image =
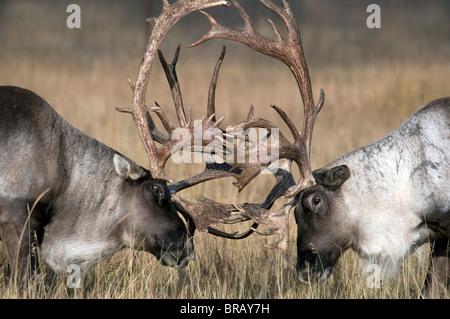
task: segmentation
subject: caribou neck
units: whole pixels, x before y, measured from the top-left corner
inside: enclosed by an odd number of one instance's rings
[[[439,145],[445,145],[445,141],[438,141],[434,139],[445,139],[445,129],[436,125],[436,112],[432,113],[432,105],[421,109],[412,116],[398,129],[387,136],[367,146],[362,147],[344,155],[326,167],[331,167],[344,164],[350,168],[351,176],[341,187],[339,196],[342,218],[348,218],[354,226],[353,248],[363,256],[377,256],[384,259],[383,265],[387,260],[402,263],[393,256],[406,256],[417,247],[427,242],[435,236],[435,232],[430,226],[437,217],[433,216],[433,212],[443,211],[450,206],[445,197],[450,190],[437,189],[432,185],[441,185],[437,180],[444,172],[450,173],[450,164],[443,150],[439,149]],[[385,236],[372,237],[382,229]],[[447,114],[440,114],[444,119]]]
[[[63,211],[68,215],[72,213],[75,215],[80,215],[80,221],[93,219],[93,215],[108,215],[111,217],[104,220],[110,220],[113,224],[120,216],[112,218],[118,208],[119,200],[110,194],[116,194],[118,190],[124,189],[126,182],[122,179],[114,172],[113,161],[113,157],[117,152],[95,139],[87,135],[75,128],[62,119],[61,125],[70,127],[63,131],[72,133],[61,137],[61,147],[60,156],[64,158],[61,161],[67,172],[66,179],[62,183],[60,194],[58,198],[53,204]],[[87,222],[87,228],[95,225],[89,226]]]

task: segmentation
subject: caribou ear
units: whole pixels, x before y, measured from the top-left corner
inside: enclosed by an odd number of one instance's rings
[[[350,176],[350,170],[347,165],[340,165],[342,166],[337,166],[330,169],[320,169],[313,172],[313,175],[316,181],[323,186],[328,188],[335,189],[341,186]]]
[[[115,154],[113,158],[114,167],[117,175],[126,180],[137,180],[147,175],[144,169],[136,164],[132,161],[125,157],[118,154]]]

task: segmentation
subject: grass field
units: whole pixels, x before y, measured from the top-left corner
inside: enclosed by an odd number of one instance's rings
[[[434,1],[428,4],[418,1],[398,2],[382,6],[382,29],[370,31],[365,25],[367,2],[305,1],[300,16],[303,40],[316,101],[321,87],[326,92],[326,103],[316,122],[311,156],[313,169],[318,168],[344,153],[383,137],[396,128],[419,107],[434,99],[449,95],[450,61],[450,8],[446,1]],[[82,29],[69,31],[65,25],[67,1],[0,1],[0,85],[16,85],[30,89],[42,96],[71,124],[131,158],[141,165],[147,166],[148,161],[130,116],[115,112],[114,107],[128,106],[132,96],[126,80],[135,80],[145,42],[144,16],[138,4],[126,10],[119,1],[78,2],[82,9]],[[196,259],[181,271],[164,267],[150,254],[126,250],[99,264],[95,270],[91,289],[83,293],[77,290],[71,297],[80,298],[418,298],[425,276],[428,260],[426,248],[406,261],[402,270],[395,278],[382,281],[380,288],[370,288],[360,269],[360,261],[354,252],[345,253],[328,281],[308,286],[298,283],[295,271],[295,223],[292,216],[288,254],[263,246],[274,239],[256,235],[241,241],[232,241],[205,234],[195,234]],[[225,126],[244,120],[251,104],[256,107],[256,115],[267,118],[280,126],[284,132],[288,130],[269,105],[280,105],[300,126],[302,115],[299,95],[290,72],[281,64],[235,44],[216,41],[191,49],[183,49],[177,68],[185,104],[191,107],[195,119],[204,115],[210,77],[222,45],[227,44],[228,51],[221,72],[217,94],[217,113],[226,117]],[[189,199],[201,194],[219,201],[236,203],[263,201],[274,178],[263,174],[239,194],[229,179],[200,185],[181,193]],[[65,298],[67,294],[59,287],[48,288],[39,275],[22,291],[10,284],[6,275],[7,259],[0,248],[0,298]],[[207,25],[196,21],[202,17],[196,14],[195,19],[187,19],[170,32],[163,48],[169,60],[178,42],[185,46],[195,41],[198,29],[207,31]],[[175,119],[169,89],[160,66],[155,64],[148,89],[147,103],[157,102]],[[191,175],[200,168],[168,163],[168,175],[176,180]]]

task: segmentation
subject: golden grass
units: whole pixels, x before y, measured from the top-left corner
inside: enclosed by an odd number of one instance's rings
[[[256,236],[240,241],[231,241],[204,234],[195,234],[196,259],[184,269],[177,270],[161,266],[152,255],[126,249],[106,261],[101,262],[95,270],[91,289],[83,293],[77,290],[71,297],[78,298],[417,298],[424,280],[427,264],[426,248],[422,259],[414,256],[406,261],[402,272],[392,280],[383,281],[380,288],[371,289],[359,268],[359,259],[353,252],[345,253],[328,281],[308,286],[298,283],[295,271],[295,221],[291,218],[290,246],[287,254],[263,247],[274,239]],[[344,153],[381,138],[396,128],[420,106],[432,100],[449,94],[448,87],[450,63],[437,51],[438,58],[415,56],[404,59],[371,59],[368,64],[355,57],[356,64],[314,64],[314,54],[309,50],[310,70],[316,100],[321,87],[326,91],[326,104],[316,122],[311,156],[313,168],[319,168]],[[114,107],[128,105],[132,99],[126,78],[134,80],[139,66],[144,39],[140,40],[125,38],[133,33],[127,29],[117,36],[118,40],[140,43],[138,49],[132,46],[126,55],[94,55],[86,57],[77,51],[70,56],[58,55],[54,45],[70,46],[69,39],[62,40],[48,33],[39,34],[41,41],[53,44],[46,55],[41,46],[39,52],[9,34],[1,34],[4,46],[0,48],[0,84],[21,86],[32,90],[42,96],[66,119],[76,127],[128,156],[141,165],[147,166],[147,158],[130,117],[114,111]],[[251,104],[256,106],[256,116],[268,118],[287,132],[287,128],[268,105],[275,104],[282,107],[300,126],[302,116],[299,95],[290,73],[284,66],[235,45],[229,45],[226,59],[222,67],[217,94],[217,114],[226,116],[225,125],[244,120]],[[216,42],[199,48],[182,50],[178,69],[185,105],[192,106],[193,118],[200,118],[204,113],[209,82],[216,58],[220,52],[220,43]],[[183,195],[190,199],[200,194],[224,202],[262,201],[270,189],[273,177],[263,174],[239,194],[231,184],[231,180],[213,181],[184,191]],[[39,276],[22,290],[10,284],[6,274],[7,262],[2,250],[2,261],[0,275],[0,298],[66,298],[66,293],[58,287],[46,287],[43,276]],[[156,99],[174,120],[174,115],[169,89],[160,66],[155,64],[151,78],[147,101],[150,105]],[[168,163],[169,176],[177,180],[192,174],[200,168]],[[164,48],[169,60],[174,47],[169,43]],[[326,44],[330,36],[320,38]],[[19,2],[19,8],[24,7],[27,2]],[[64,37],[71,36],[64,30]]]
[[[330,278],[325,282],[306,285],[299,283],[294,270],[295,254],[291,254],[288,258],[281,252],[267,249],[263,247],[265,240],[255,237],[239,242],[235,242],[223,239],[214,238],[206,234],[196,235],[196,259],[183,269],[179,270],[161,266],[154,257],[147,253],[125,250],[113,256],[110,260],[101,262],[94,270],[91,283],[88,290],[76,289],[69,289],[69,293],[60,285],[48,287],[43,274],[39,274],[23,288],[13,285],[5,274],[7,265],[3,263],[0,278],[1,287],[0,298],[94,298],[98,299],[121,298],[156,298],[160,299],[173,298],[241,299],[256,298],[296,299],[311,298],[342,298],[346,299],[369,298],[407,299],[419,297],[426,270],[426,259],[420,259],[415,256],[408,259],[399,275],[391,280],[381,282],[380,288],[370,288],[368,284],[370,278],[363,276],[359,267],[359,260],[353,252],[345,253]]]

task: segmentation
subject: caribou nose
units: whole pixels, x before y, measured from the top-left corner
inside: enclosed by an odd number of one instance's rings
[[[318,274],[319,266],[319,262],[317,253],[316,253],[311,250],[307,249],[308,250],[303,250],[299,253],[298,262],[296,267],[299,281],[303,283],[308,283],[312,280],[315,279]]]
[[[299,281],[303,283],[308,283],[315,280],[321,281],[327,279],[331,275],[333,267],[327,262],[327,258],[324,256],[320,257],[320,256],[317,252],[310,250],[305,250],[300,252],[297,265],[296,267]]]
[[[300,259],[297,263],[296,267],[298,279],[301,283],[309,283],[311,278],[311,271],[309,262],[307,260],[303,259],[301,262]]]
[[[195,255],[194,246],[192,240],[192,238],[188,238],[186,242],[184,250],[183,250],[181,258],[178,258],[178,263],[174,266],[177,268],[182,268],[188,265],[189,261],[193,260],[195,259]]]
[[[188,236],[185,232],[177,236],[178,240],[172,240],[162,243],[162,252],[160,260],[162,264],[167,266],[179,268],[187,266],[187,265],[191,259],[192,261],[195,257],[194,247],[192,237]]]

